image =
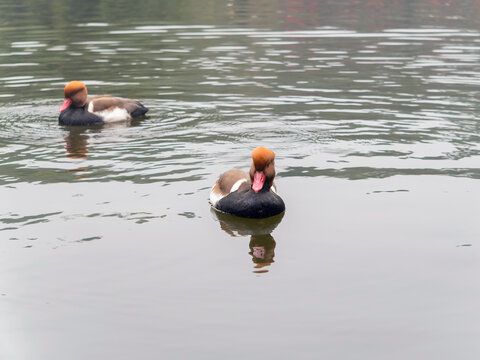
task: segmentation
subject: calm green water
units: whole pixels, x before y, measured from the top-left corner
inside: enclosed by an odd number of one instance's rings
[[[0,358],[13,360],[80,359],[477,359],[480,355],[479,221],[480,205],[480,1],[315,1],[311,0],[205,1],[38,1],[0,0]],[[249,168],[251,150],[260,144],[276,151],[277,187],[288,208],[283,218],[254,223],[214,214],[208,204],[209,191],[219,173],[234,167]],[[66,128],[56,124],[66,82],[84,80],[91,94],[107,93],[140,99],[151,109],[147,117],[127,124],[97,128]]]

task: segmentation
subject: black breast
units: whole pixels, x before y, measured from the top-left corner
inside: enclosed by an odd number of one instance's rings
[[[105,124],[101,117],[98,116],[87,111],[86,106],[81,107],[77,107],[71,106],[66,109],[60,113],[59,118],[59,125],[80,126],[100,125]]]
[[[248,189],[240,189],[231,193],[219,201],[216,205],[216,209],[226,213],[245,218],[265,218],[277,215],[285,211],[285,205],[282,199],[276,194],[267,189],[263,189],[256,194],[249,186]]]

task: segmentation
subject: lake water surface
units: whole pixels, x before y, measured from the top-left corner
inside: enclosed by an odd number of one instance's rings
[[[196,1],[38,1],[0,0],[0,358],[13,360],[82,359],[478,359],[480,355],[480,117],[480,1],[361,1],[268,0]],[[251,149],[261,145],[276,151],[277,187],[288,208],[283,217],[260,222],[244,221],[212,212],[208,202],[210,188],[220,173],[234,167],[249,168]],[[109,93],[141,100],[150,110],[148,116],[130,123],[91,128],[70,128],[57,125],[58,109],[63,100],[63,88],[69,80],[84,80],[91,94]]]

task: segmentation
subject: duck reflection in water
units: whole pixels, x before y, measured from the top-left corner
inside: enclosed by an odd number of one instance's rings
[[[99,135],[103,130],[124,128],[132,126],[137,126],[140,124],[140,120],[134,118],[133,120],[120,123],[111,123],[98,126],[63,126],[67,133],[64,137],[65,143],[66,157],[73,159],[80,159],[87,160],[89,151],[88,146],[89,139],[93,136]],[[76,174],[76,177],[83,177],[87,176],[85,172],[86,172],[90,169],[86,167],[70,169],[68,171]],[[82,172],[82,175],[78,174]]]
[[[221,229],[233,237],[239,237],[250,236],[249,246],[250,250],[249,254],[252,256],[252,260],[254,264],[254,273],[265,273],[269,271],[266,268],[276,261],[274,261],[276,243],[271,233],[282,220],[284,213],[272,217],[261,219],[250,219],[238,217],[227,214],[211,209],[212,215],[219,221]]]
[[[65,148],[67,152],[67,157],[74,159],[86,159],[88,156],[88,139],[94,134],[100,134],[104,130],[126,128],[132,126],[137,126],[140,124],[140,120],[134,119],[133,120],[124,122],[114,123],[110,123],[98,126],[64,126],[65,130],[67,130],[67,134],[64,138],[65,142]]]
[[[276,243],[274,239],[271,234],[266,234],[264,235],[252,235],[249,245],[251,251],[248,253],[252,256],[252,260],[255,264],[255,268],[254,273],[261,273],[268,272],[268,270],[263,268],[271,265],[274,261]]]
[[[86,159],[88,151],[88,140],[89,136],[86,133],[86,129],[71,129],[68,133],[64,138],[65,142],[65,148],[67,152],[67,157],[74,159]]]

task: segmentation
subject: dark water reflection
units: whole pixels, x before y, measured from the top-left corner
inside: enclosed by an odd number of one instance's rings
[[[88,142],[90,138],[94,138],[101,135],[102,131],[115,130],[138,126],[142,123],[140,122],[146,118],[144,117],[140,117],[126,122],[112,123],[99,126],[86,127],[80,126],[76,127],[70,126],[63,126],[62,128],[66,131],[66,135],[64,135],[65,145],[65,149],[69,158],[75,159],[86,158],[89,151],[88,146]]]
[[[479,271],[480,125],[479,119],[480,1],[278,0],[55,1],[0,0],[0,254],[0,340],[0,357],[13,360],[160,357],[183,359],[195,357],[223,358],[334,359],[478,359],[479,288],[473,280]],[[219,173],[234,167],[248,169],[251,150],[260,144],[276,151],[277,185],[288,210],[280,225],[270,223],[257,226],[224,218],[211,219],[208,193]],[[147,117],[134,122],[96,128],[66,128],[56,124],[65,83],[73,79],[85,81],[91,94],[109,93],[142,100],[150,109]]]
[[[276,243],[272,235],[267,234],[265,235],[253,235],[250,240],[249,246],[251,250],[249,254],[252,256],[252,260],[255,264],[255,268],[254,273],[265,273],[269,271],[265,267],[270,265],[274,262],[275,252]]]
[[[246,219],[215,211],[212,207],[211,212],[220,224],[221,229],[233,237],[245,237],[250,235],[250,243],[249,241],[250,254],[255,265],[254,273],[264,273],[269,271],[265,267],[270,266],[274,261],[276,243],[271,233],[280,223],[284,216],[284,212],[276,216],[264,219]]]
[[[74,159],[83,158],[87,158],[88,148],[88,136],[86,133],[86,129],[80,128],[82,129],[71,129],[65,137],[65,148],[67,152],[67,156]]]
[[[263,219],[250,219],[234,216],[217,211],[216,212],[212,207],[211,212],[218,221],[219,221],[221,229],[231,236],[233,237],[240,236],[248,236],[263,235],[270,234],[280,223],[284,217],[285,213],[280,214],[275,216]]]

